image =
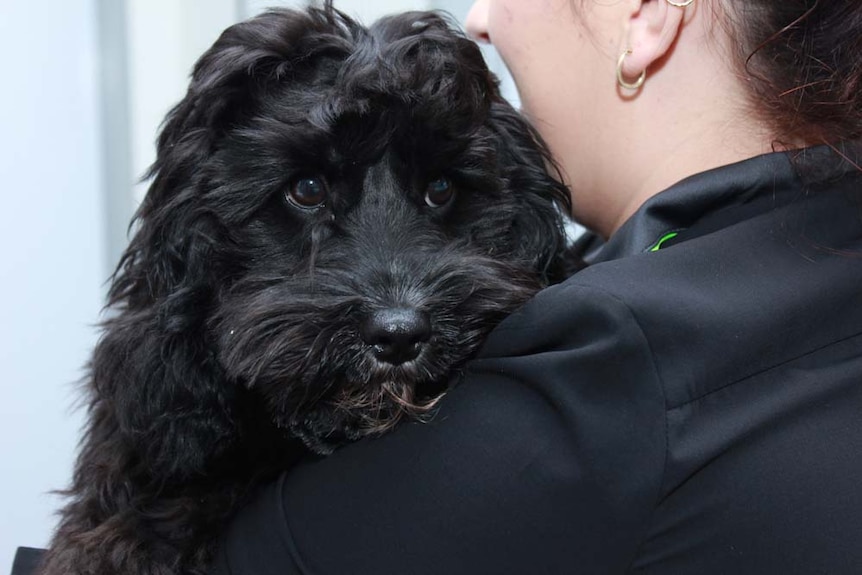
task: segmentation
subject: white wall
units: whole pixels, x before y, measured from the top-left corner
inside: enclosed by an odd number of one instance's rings
[[[233,0],[126,0],[126,27],[128,32],[130,128],[132,170],[136,178],[140,178],[155,159],[154,143],[158,129],[167,112],[184,96],[195,61],[217,38],[221,31],[239,19],[238,4]],[[139,203],[146,191],[146,183],[137,183],[134,194],[135,203]]]
[[[98,319],[107,269],[104,264],[104,223],[100,188],[99,127],[96,72],[97,40],[95,25],[95,0],[40,0],[36,2],[4,1],[0,5],[0,61],[4,73],[0,98],[0,304],[0,380],[4,399],[0,403],[0,573],[8,573],[16,545],[45,546],[53,521],[52,513],[58,501],[47,492],[67,485],[81,419],[73,410],[74,385],[95,341],[93,325]]]

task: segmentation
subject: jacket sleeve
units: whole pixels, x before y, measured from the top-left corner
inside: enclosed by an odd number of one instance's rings
[[[405,424],[386,436],[353,444],[324,459],[304,462],[267,486],[238,515],[224,535],[211,572],[218,575],[357,574],[496,574],[552,573],[609,574],[625,572],[635,554],[659,495],[665,458],[665,404],[648,343],[626,303],[600,291],[570,282],[544,291],[494,331],[479,356],[467,366],[462,382],[450,392],[432,422]]]

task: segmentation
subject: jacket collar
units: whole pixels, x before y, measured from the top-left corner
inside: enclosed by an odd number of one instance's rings
[[[665,247],[710,232],[717,228],[787,203],[798,197],[803,190],[819,181],[841,177],[849,171],[859,172],[860,146],[856,143],[842,145],[835,148],[820,146],[793,152],[778,152],[766,154],[694,175],[683,180],[646,201],[606,243],[589,232],[574,244],[589,264],[613,260]]]

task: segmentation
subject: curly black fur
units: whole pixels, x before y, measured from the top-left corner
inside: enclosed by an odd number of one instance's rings
[[[213,538],[254,482],[286,467],[305,449],[324,454],[343,442],[388,429],[404,414],[416,416],[435,404],[451,375],[474,351],[494,325],[543,286],[564,275],[565,261],[561,213],[569,210],[567,190],[545,172],[551,161],[537,135],[503,99],[476,46],[435,13],[407,13],[363,27],[326,4],[323,8],[272,11],[228,29],[196,65],[187,95],[170,113],[160,135],[151,188],[137,215],[137,229],[115,275],[108,300],[113,311],[93,356],[88,382],[89,420],[65,509],[42,573],[46,575],[156,575],[202,573]],[[431,334],[414,356],[399,362],[382,361],[362,330],[373,314],[390,309],[416,310],[430,321]],[[325,191],[325,201],[307,208],[295,201],[298,184]],[[431,181],[443,188],[443,203],[425,202]]]

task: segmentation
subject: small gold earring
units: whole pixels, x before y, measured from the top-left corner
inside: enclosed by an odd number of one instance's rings
[[[616,69],[617,81],[622,88],[630,90],[638,90],[644,83],[646,76],[646,70],[643,70],[637,79],[632,83],[627,82],[624,78],[622,68],[625,58],[633,53],[632,49],[628,49],[623,52],[619,58]]]
[[[670,5],[675,7],[684,8],[690,5],[695,1],[693,0],[685,0],[681,2],[679,2],[672,0],[666,0]]]

